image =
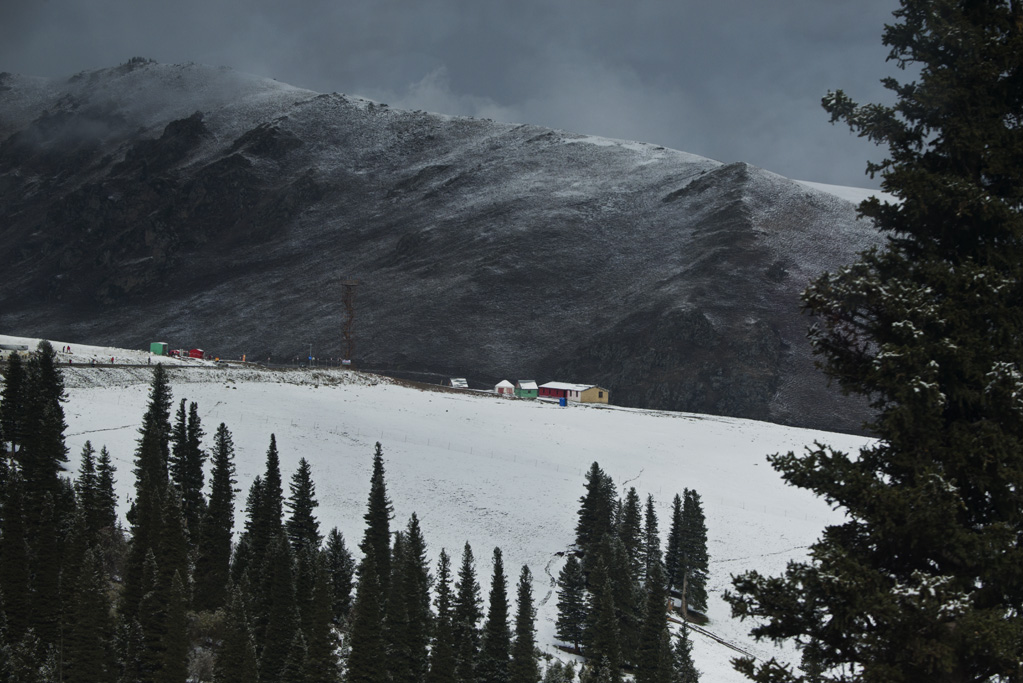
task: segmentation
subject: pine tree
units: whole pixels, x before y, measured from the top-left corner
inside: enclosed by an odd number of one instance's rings
[[[28,395],[29,391],[26,369],[19,354],[13,353],[8,355],[8,365],[4,380],[3,389],[0,393],[0,432],[5,442],[10,446],[6,450],[13,456],[23,446],[27,430]]]
[[[261,603],[255,610],[255,631],[259,664],[259,678],[264,683],[272,683],[278,680],[287,660],[292,641],[300,627],[300,616],[297,609],[294,570],[294,561],[290,545],[282,534],[274,539],[267,548],[262,582],[260,590]]]
[[[682,498],[676,493],[672,503],[672,515],[665,556],[665,564],[666,574],[669,590],[676,587],[681,588],[682,584],[683,551],[682,547],[683,521],[682,511],[683,505]]]
[[[583,639],[586,620],[586,581],[580,563],[574,554],[569,554],[565,564],[558,576],[558,616],[556,624],[556,637],[566,643],[571,645],[578,654]]]
[[[652,573],[654,564],[662,563],[662,556],[660,548],[660,539],[658,529],[658,523],[653,496],[648,494],[644,515],[643,555],[644,563],[641,579],[645,581]]]
[[[30,556],[24,497],[24,484],[18,468],[13,468],[9,476],[1,498],[0,519],[0,592],[6,617],[6,638],[12,645],[19,642],[33,623],[31,611]]]
[[[600,542],[603,536],[611,532],[613,527],[615,487],[610,477],[594,462],[586,476],[586,493],[580,499],[579,519],[576,529],[576,546],[585,555]]]
[[[411,676],[405,680],[418,683],[424,682],[428,671],[428,653],[430,640],[432,615],[430,607],[430,592],[432,580],[426,555],[426,545],[417,516],[413,512],[407,524],[404,535],[405,546],[402,561],[404,566],[401,572],[402,581],[397,594],[405,604],[404,612],[406,623],[405,637],[406,643],[405,650],[409,659],[408,669]]]
[[[699,683],[700,672],[695,668],[692,658],[692,644],[688,636],[689,625],[683,624],[682,628],[677,633],[672,650],[672,683]]]
[[[22,446],[15,454],[25,481],[26,500],[30,514],[30,529],[42,508],[44,498],[49,495],[52,503],[57,504],[60,485],[60,476],[68,459],[63,433],[67,429],[62,403],[66,402],[66,393],[62,373],[55,360],[55,353],[48,341],[42,340],[29,361],[26,374],[22,437]],[[59,505],[56,509],[59,516],[63,511]]]
[[[453,600],[451,583],[450,558],[443,548],[438,561],[437,578],[437,595],[434,603],[437,610],[429,661],[429,670],[426,683],[449,683],[455,679],[456,655],[453,627]]]
[[[352,604],[352,589],[355,570],[354,560],[346,545],[343,535],[335,526],[328,535],[325,551],[328,571],[330,579],[332,620],[334,625],[339,627],[346,622],[349,616]]]
[[[171,428],[170,419],[171,393],[163,365],[157,365],[154,370],[147,409],[144,415],[135,455],[135,497],[128,515],[132,528],[132,539],[125,567],[125,587],[121,607],[129,616],[134,614],[146,592],[143,586],[143,569],[147,554],[156,549],[163,530],[162,514],[168,478],[168,463]]]
[[[1023,274],[1023,86],[1023,6],[1017,0],[903,0],[882,37],[892,61],[913,73],[910,82],[882,81],[895,95],[895,105],[857,105],[839,90],[823,99],[833,121],[844,120],[862,136],[887,145],[888,158],[867,167],[896,202],[867,201],[859,209],[888,237],[883,247],[861,254],[859,262],[816,280],[804,294],[804,306],[818,319],[809,336],[824,371],[846,392],[866,397],[875,411],[868,427],[877,439],[851,455],[817,443],[800,456],[791,453],[770,458],[787,482],[813,491],[844,511],[846,523],[829,527],[811,548],[809,561],[791,564],[782,578],[748,573],[734,580],[733,612],[759,620],[754,636],[795,640],[803,649],[804,663],[822,672],[820,680],[837,680],[837,671],[849,671],[859,680],[916,681],[1021,680],[1023,655],[1023,485],[1023,413],[1020,409],[1023,318],[1019,315]],[[741,670],[762,680],[796,680],[773,662],[757,665],[747,659]]]
[[[701,499],[697,491],[686,488],[684,492],[682,521],[683,595],[683,611],[690,609],[702,612],[707,609],[707,596],[706,587],[709,565],[709,555],[707,549],[707,532]]]
[[[266,470],[263,478],[262,499],[262,511],[264,518],[264,531],[268,540],[275,537],[283,532],[283,508],[284,502],[282,478],[278,450],[275,435],[271,433],[270,442],[266,456]]]
[[[663,569],[659,561],[651,564],[646,583],[646,602],[643,621],[640,628],[640,641],[636,666],[636,683],[670,683],[672,668],[671,650],[666,615],[668,595],[666,581]]]
[[[101,524],[100,519],[98,477],[96,470],[95,450],[88,439],[83,446],[80,458],[79,474],[74,484],[79,505],[84,512],[85,516],[86,529],[91,543],[95,543]]]
[[[154,683],[179,683],[187,678],[187,671],[189,644],[187,631],[188,623],[186,614],[188,598],[184,581],[180,572],[175,570],[166,593],[167,597],[161,647],[163,654],[162,664],[154,679]]]
[[[634,575],[641,576],[645,567],[645,549],[642,532],[642,514],[639,495],[634,487],[630,487],[627,493],[626,498],[621,508],[621,517],[618,527],[618,533],[621,538],[629,557],[633,570]]]
[[[108,584],[101,559],[91,548],[86,554],[70,607],[69,627],[64,634],[65,645],[66,679],[69,683],[90,683],[113,682],[116,678],[113,655],[114,624],[111,617],[111,604],[108,594]]]
[[[378,581],[383,595],[387,595],[391,569],[390,562],[390,549],[391,543],[389,526],[393,511],[390,501],[387,497],[381,444],[377,441],[374,453],[369,497],[367,504],[367,511],[364,517],[367,526],[364,537],[359,547],[364,554],[369,552],[368,548],[372,545],[374,556],[374,565],[378,573]]]
[[[455,595],[452,608],[452,617],[453,640],[456,660],[455,679],[460,683],[470,683],[475,680],[475,676],[480,644],[479,622],[482,617],[482,599],[480,593],[480,587],[476,578],[474,557],[470,544],[466,542],[463,551],[462,560],[455,586]]]
[[[226,603],[230,571],[231,546],[234,521],[235,471],[233,438],[225,424],[221,422],[215,435],[211,455],[213,464],[209,501],[201,526],[195,570],[195,586],[194,605],[197,610],[217,610]]]
[[[96,507],[99,529],[112,531],[117,525],[117,499],[114,487],[116,467],[112,464],[109,452],[103,445],[98,458],[96,468],[97,472]]]
[[[186,399],[181,399],[172,434],[173,447],[169,467],[171,477],[182,494],[182,507],[190,537],[198,540],[200,525],[205,512],[206,502],[203,492],[204,482],[204,466],[207,457],[201,446],[202,439],[205,433],[202,429],[196,402],[190,403],[187,415],[185,409]]]
[[[311,468],[307,460],[303,456],[289,486],[290,496],[285,504],[291,513],[285,525],[287,534],[293,549],[297,553],[303,547],[319,548],[322,541],[322,537],[319,532],[319,523],[312,512],[319,505],[315,498],[315,485],[312,479]]]
[[[507,594],[507,582],[504,574],[502,554],[500,548],[495,548],[493,555],[493,571],[488,610],[481,637],[481,646],[477,670],[477,680],[481,683],[504,683],[508,680],[511,644],[511,634],[509,626],[509,606]]]
[[[248,683],[257,680],[257,664],[254,639],[245,609],[243,596],[241,590],[235,586],[231,591],[226,613],[223,639],[219,646],[214,671],[214,680],[218,683]]]
[[[379,582],[379,572],[375,564],[373,545],[369,544],[367,552],[359,566],[359,581],[352,613],[352,619],[350,635],[350,652],[347,665],[347,683],[387,683],[386,646],[383,629],[384,615],[384,599]]]
[[[608,680],[619,683],[622,679],[621,670],[623,659],[621,648],[621,632],[619,615],[614,602],[614,591],[609,578],[605,577],[604,581],[598,593],[598,602],[592,606],[591,610],[594,616],[587,656],[591,662],[598,662],[598,669],[603,671]],[[598,560],[598,566],[603,563]]]
[[[515,625],[515,638],[511,651],[511,659],[509,667],[509,683],[539,683],[540,673],[536,652],[535,627],[535,611],[532,595],[532,575],[528,566],[522,565],[517,590]]]
[[[309,683],[335,683],[339,680],[340,674],[336,653],[338,644],[332,624],[331,596],[332,592],[327,559],[324,553],[316,552],[314,556],[314,585],[308,613],[303,620],[303,632],[306,636],[306,655],[305,680]]]

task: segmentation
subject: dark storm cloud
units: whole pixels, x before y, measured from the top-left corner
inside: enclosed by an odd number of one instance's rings
[[[818,102],[828,89],[842,88],[861,101],[886,100],[878,80],[892,72],[880,41],[883,24],[890,21],[896,0],[725,0],[692,2],[581,0],[527,0],[496,2],[453,0],[380,0],[364,3],[323,0],[178,0],[174,2],[141,0],[0,0],[0,69],[34,75],[57,76],[120,63],[135,55],[167,62],[197,62],[226,65],[319,91],[364,95],[402,107],[544,125],[580,132],[656,143],[726,161],[746,161],[791,177],[851,185],[872,184],[862,173],[867,159],[879,160],[881,151],[829,122]]]

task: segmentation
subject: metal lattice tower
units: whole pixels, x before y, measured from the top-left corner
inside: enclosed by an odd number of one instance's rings
[[[342,337],[344,344],[344,354],[343,359],[350,362],[353,356],[354,350],[354,336],[353,336],[355,313],[355,289],[359,282],[358,280],[345,280],[341,282],[342,288],[342,301],[345,311],[345,316],[342,326]]]

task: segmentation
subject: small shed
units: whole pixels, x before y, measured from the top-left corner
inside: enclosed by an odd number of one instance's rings
[[[150,353],[156,355],[167,356],[169,352],[169,344],[165,342],[151,342],[150,347]]]
[[[449,384],[452,388],[461,389],[468,389],[469,387],[467,379],[463,378],[452,378],[449,380]]]
[[[515,395],[522,398],[537,398],[538,394],[538,386],[535,380],[520,380],[516,382],[515,391]]]
[[[495,390],[498,395],[514,396],[515,391],[515,387],[512,383],[507,380],[503,380],[496,385],[495,386]]]

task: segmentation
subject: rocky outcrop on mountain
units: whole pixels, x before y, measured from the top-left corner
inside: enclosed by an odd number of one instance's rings
[[[847,201],[743,163],[727,164],[661,147],[520,125],[407,111],[339,94],[319,94],[224,69],[136,61],[55,81],[0,73],[0,259],[6,274],[0,293],[0,327],[5,333],[75,339],[96,344],[145,345],[153,339],[214,350],[224,357],[281,358],[341,355],[341,280],[358,278],[355,363],[367,369],[424,377],[467,376],[475,386],[522,378],[601,384],[618,404],[739,416],[838,430],[858,429],[865,408],[839,396],[814,369],[797,296],[812,276],[850,261],[878,238]]]

